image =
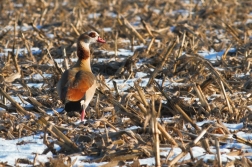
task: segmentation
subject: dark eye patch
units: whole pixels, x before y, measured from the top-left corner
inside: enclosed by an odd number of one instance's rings
[[[94,32],[90,32],[92,33],[89,33],[89,36],[93,38],[97,36],[96,35]]]

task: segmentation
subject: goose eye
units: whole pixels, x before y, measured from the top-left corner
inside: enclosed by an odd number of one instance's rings
[[[93,38],[97,36],[96,35],[94,32],[90,32],[92,33],[89,33],[89,36]]]

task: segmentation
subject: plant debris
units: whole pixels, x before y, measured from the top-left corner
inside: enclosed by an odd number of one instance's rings
[[[238,134],[251,134],[252,108],[252,72],[251,68],[252,56],[252,2],[246,0],[234,1],[188,1],[184,0],[174,1],[151,0],[147,1],[136,0],[118,1],[71,1],[67,0],[49,1],[26,1],[16,0],[1,4],[0,53],[0,137],[7,140],[11,140],[42,133],[43,143],[46,147],[40,154],[52,153],[52,157],[46,162],[40,162],[37,158],[39,154],[35,155],[33,162],[29,159],[23,158],[16,159],[16,165],[23,164],[43,167],[48,166],[74,166],[78,161],[92,163],[107,162],[103,166],[129,166],[133,167],[148,166],[252,166],[251,158],[251,150],[229,146],[228,151],[224,153],[219,150],[221,146],[236,142],[251,146],[251,141]],[[88,109],[85,123],[79,123],[79,112],[68,113],[60,112],[64,106],[57,95],[55,86],[62,72],[76,61],[76,42],[78,35],[89,30],[95,30],[108,42],[103,45],[96,45],[92,47],[92,68],[97,77],[99,83],[95,96]],[[205,150],[204,154],[209,154],[216,158],[206,159],[202,156],[197,157],[192,150],[196,146]],[[139,159],[145,159],[155,157],[153,164],[141,164]],[[239,157],[222,161],[222,154]],[[15,145],[27,145],[34,142],[22,140]],[[227,127],[228,124],[241,125],[239,129]],[[90,158],[78,160],[72,156],[87,156]],[[180,148],[182,153],[174,155],[174,148]],[[0,162],[0,166],[11,166],[6,162]],[[55,144],[59,145],[61,149],[55,149]],[[162,153],[162,149],[167,152],[166,157]],[[186,154],[190,157],[185,159]]]

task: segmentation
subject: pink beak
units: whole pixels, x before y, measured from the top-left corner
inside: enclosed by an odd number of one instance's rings
[[[106,41],[100,37],[98,37],[97,42],[102,43],[106,43]]]

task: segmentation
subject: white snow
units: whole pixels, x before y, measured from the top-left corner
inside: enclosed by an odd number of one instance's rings
[[[49,153],[46,155],[41,155],[41,154],[44,150],[47,147],[43,144],[43,140],[40,138],[44,136],[43,135],[42,133],[39,133],[32,136],[27,137],[23,137],[19,139],[10,140],[6,140],[2,138],[0,138],[0,161],[3,162],[8,162],[8,164],[14,166],[16,160],[19,158],[29,159],[32,163],[33,162],[35,155],[38,154],[37,160],[44,162],[48,161],[47,157],[52,157],[52,155],[53,154]],[[16,144],[20,143],[21,142],[27,143],[26,144],[18,145]],[[27,164],[23,165],[26,166],[27,166]],[[22,166],[21,164],[18,165]]]
[[[31,51],[33,55],[40,54],[42,52],[38,47],[34,47],[30,49],[32,50]],[[8,54],[8,52],[12,52],[12,49],[10,48],[6,48],[2,50],[5,52],[1,53],[0,52],[0,56],[7,56]],[[28,52],[26,48],[20,48],[19,50],[18,48],[18,52],[20,56],[22,56],[24,52],[26,55]],[[14,54],[16,54],[17,50],[17,49],[14,49]]]

